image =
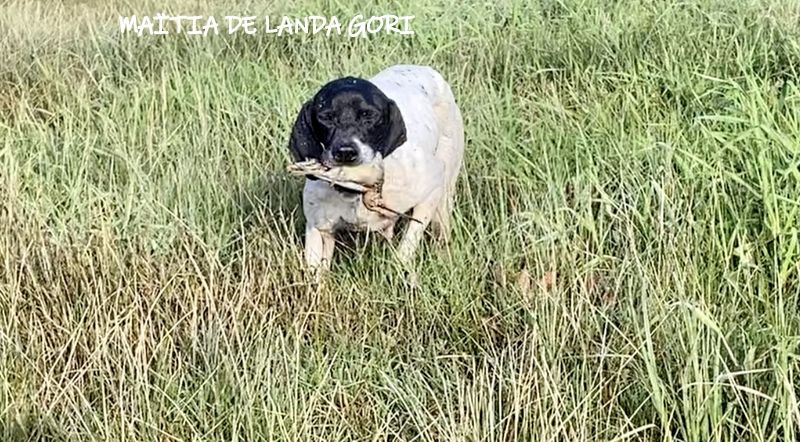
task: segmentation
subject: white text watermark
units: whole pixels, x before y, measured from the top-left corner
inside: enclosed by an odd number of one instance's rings
[[[337,16],[319,16],[315,15],[299,17],[281,16],[246,16],[226,15],[221,17],[192,15],[168,15],[159,13],[154,16],[119,16],[120,33],[132,33],[138,36],[179,34],[203,36],[240,33],[250,35],[263,34],[277,36],[288,36],[302,34],[331,36],[364,37],[378,34],[415,35],[410,25],[415,16],[386,15],[366,17],[360,14],[341,21]]]

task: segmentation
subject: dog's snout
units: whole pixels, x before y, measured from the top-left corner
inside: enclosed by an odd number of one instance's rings
[[[358,156],[358,151],[356,147],[352,145],[346,144],[333,149],[332,154],[334,160],[340,163],[350,163],[356,160]]]

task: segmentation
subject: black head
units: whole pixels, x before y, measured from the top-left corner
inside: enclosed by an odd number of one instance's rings
[[[406,131],[403,119],[396,104],[368,80],[352,77],[344,77],[330,82],[323,86],[312,99],[305,103],[296,119],[290,141],[290,148],[296,161],[315,159],[329,166],[340,165],[352,165],[368,162],[378,153],[385,157],[406,141]]]

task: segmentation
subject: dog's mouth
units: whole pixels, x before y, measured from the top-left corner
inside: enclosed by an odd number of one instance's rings
[[[329,159],[323,159],[325,158],[321,159],[320,164],[327,170],[337,167],[341,166],[334,161],[335,160]]]
[[[341,162],[337,161],[329,155],[323,155],[319,163],[327,169],[330,169],[340,167],[351,167],[358,166],[362,164],[362,160],[360,158],[354,161],[348,162]]]

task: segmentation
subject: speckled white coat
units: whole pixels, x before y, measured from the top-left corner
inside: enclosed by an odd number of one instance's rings
[[[383,160],[384,178],[382,193],[384,205],[398,212],[412,212],[412,216],[421,222],[410,222],[397,249],[398,256],[405,265],[411,260],[426,228],[431,223],[445,239],[449,236],[451,214],[456,182],[462,166],[464,151],[464,133],[462,117],[450,87],[437,71],[427,66],[397,65],[386,69],[369,80],[396,103],[406,126],[407,141]],[[333,255],[335,230],[344,229],[378,231],[389,240],[393,237],[397,216],[385,216],[369,210],[362,204],[361,195],[338,192],[322,180],[307,180],[303,191],[303,207],[306,220],[306,261],[312,267],[328,269]]]

